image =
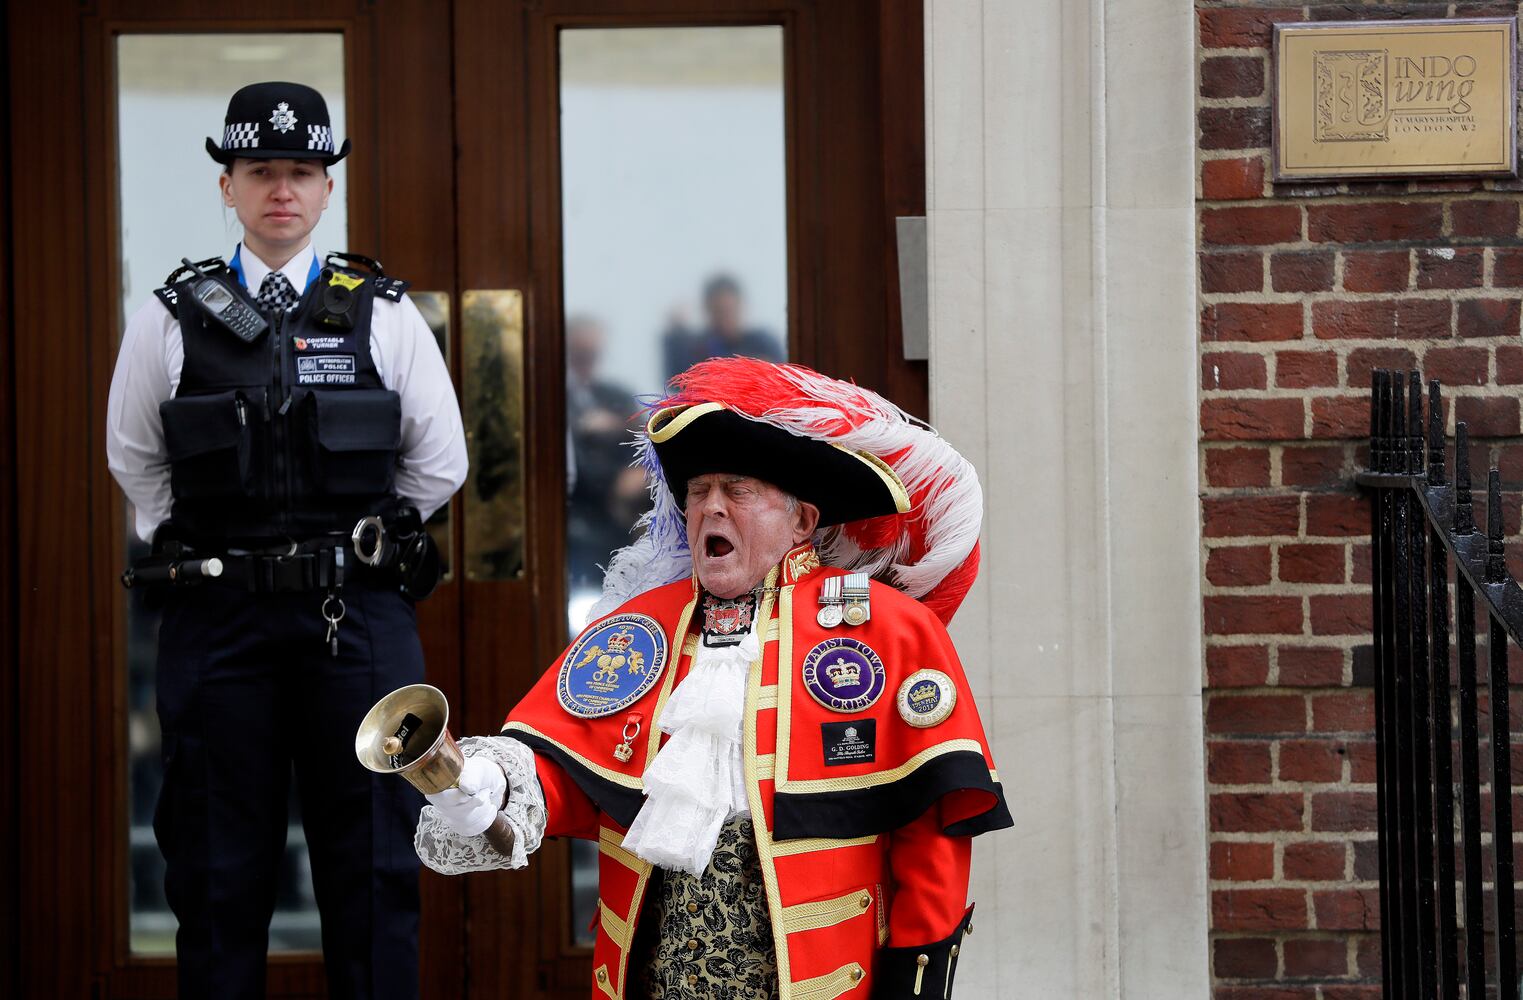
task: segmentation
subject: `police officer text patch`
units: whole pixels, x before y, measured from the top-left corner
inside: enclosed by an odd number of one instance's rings
[[[578,717],[595,718],[611,715],[633,704],[646,694],[658,679],[667,657],[667,641],[659,623],[644,614],[625,613],[605,619],[586,632],[567,653],[562,663],[557,684],[557,699],[566,711]]]
[[[875,759],[876,719],[867,718],[847,721],[821,724],[824,761],[825,766],[836,766],[860,763],[872,763]]]
[[[803,660],[802,677],[806,690],[815,701],[833,711],[845,713],[860,712],[874,704],[883,693],[886,683],[885,668],[878,654],[864,642],[844,637],[826,639],[814,647]]]
[[[348,338],[339,336],[314,336],[305,338],[301,337],[293,337],[293,343],[296,350],[300,352],[305,352],[311,350],[332,350],[341,348],[346,345]]]
[[[356,360],[354,355],[307,355],[296,358],[298,384],[316,384],[323,385],[346,384],[356,384]]]

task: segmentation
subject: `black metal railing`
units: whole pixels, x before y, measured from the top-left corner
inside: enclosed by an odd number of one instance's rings
[[[1484,533],[1475,525],[1466,423],[1456,423],[1453,482],[1448,482],[1444,413],[1439,382],[1429,382],[1426,420],[1420,374],[1376,371],[1372,381],[1369,471],[1357,477],[1370,490],[1379,867],[1383,990],[1386,1000],[1479,1000],[1488,996],[1518,998],[1514,905],[1508,675],[1509,641],[1523,645],[1523,593],[1506,568],[1500,476],[1494,468],[1488,476]],[[1484,612],[1490,774],[1482,780],[1476,608]],[[1485,872],[1482,810],[1483,784],[1490,793],[1491,864]],[[1457,849],[1452,762],[1458,748],[1460,809]],[[1450,681],[1451,631],[1457,660],[1457,713]],[[1491,920],[1487,922],[1484,892],[1492,891]]]

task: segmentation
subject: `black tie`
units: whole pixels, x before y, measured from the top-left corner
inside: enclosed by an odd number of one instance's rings
[[[257,298],[258,303],[263,309],[273,312],[285,312],[297,303],[298,296],[288,279],[280,272],[274,271],[267,274],[263,280]]]

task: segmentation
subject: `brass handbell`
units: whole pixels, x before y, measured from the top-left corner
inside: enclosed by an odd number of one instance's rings
[[[416,684],[397,689],[377,702],[365,716],[356,734],[355,751],[361,764],[375,773],[400,775],[424,794],[434,794],[456,786],[463,767],[464,758],[459,746],[448,730],[449,709],[447,700],[441,690],[426,684]],[[484,836],[503,855],[511,856],[515,835],[500,811]]]

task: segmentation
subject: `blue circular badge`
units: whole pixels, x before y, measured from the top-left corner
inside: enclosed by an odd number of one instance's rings
[[[886,671],[878,654],[865,643],[849,638],[842,637],[829,639],[815,646],[804,659],[802,673],[804,684],[811,697],[823,706],[837,712],[848,713],[862,711],[877,701],[886,687]]]
[[[648,616],[630,613],[606,618],[583,635],[565,655],[558,678],[557,697],[563,708],[571,714],[585,718],[596,718],[611,715],[633,704],[649,691],[658,678],[666,661],[667,641],[659,624]]]

